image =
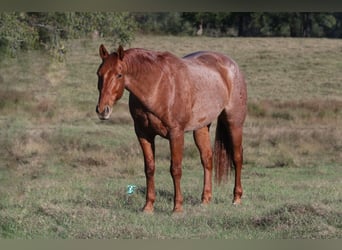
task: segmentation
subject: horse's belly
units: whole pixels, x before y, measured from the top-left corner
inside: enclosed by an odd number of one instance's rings
[[[224,99],[218,96],[206,99],[205,98],[201,99],[197,99],[196,103],[192,106],[190,119],[185,129],[186,130],[188,131],[197,129],[208,125],[214,121],[220,114],[224,108],[225,104]]]
[[[219,115],[222,112],[223,108],[219,108],[221,109],[216,109],[215,111],[211,110],[207,112],[204,110],[199,114],[194,115],[190,120],[185,129],[187,131],[197,130],[198,129],[208,125],[212,123]]]

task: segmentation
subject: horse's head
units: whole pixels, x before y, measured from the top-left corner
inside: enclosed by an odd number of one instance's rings
[[[101,120],[105,120],[109,118],[112,112],[112,108],[116,101],[122,97],[124,90],[124,76],[122,70],[122,62],[124,55],[124,51],[121,45],[115,53],[109,54],[106,48],[101,44],[99,51],[102,62],[97,72],[98,78],[98,84],[99,98],[98,103],[96,107],[96,112]]]

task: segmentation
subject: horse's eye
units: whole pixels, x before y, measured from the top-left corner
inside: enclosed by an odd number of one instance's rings
[[[122,74],[117,74],[117,78],[121,78],[122,76]]]

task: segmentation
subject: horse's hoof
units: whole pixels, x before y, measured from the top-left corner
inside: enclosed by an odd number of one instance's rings
[[[241,203],[242,203],[240,198],[236,198],[235,200],[234,198],[233,205],[236,206],[241,205]]]
[[[202,205],[206,205],[210,204],[211,200],[211,198],[205,198],[207,199],[202,199],[201,205],[202,203]]]
[[[210,202],[204,202],[202,201],[200,205],[200,206],[205,207],[209,206]]]
[[[183,209],[181,208],[174,208],[173,210],[173,214],[177,214],[175,215],[179,214],[182,214],[183,213]]]
[[[149,214],[150,215],[154,213],[154,209],[153,208],[149,208],[145,207],[142,209],[142,212],[145,214]]]

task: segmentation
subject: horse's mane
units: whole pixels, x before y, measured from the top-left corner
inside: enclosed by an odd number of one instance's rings
[[[168,52],[157,52],[144,49],[135,48],[133,49],[128,49],[125,54],[124,61],[126,65],[128,71],[134,74],[151,72],[152,71],[165,71],[165,67],[167,67],[167,64],[163,63],[163,61],[170,57],[176,59],[176,57],[170,53]]]

